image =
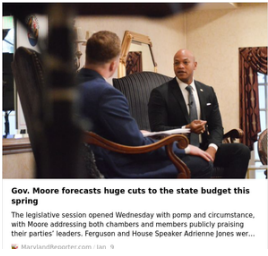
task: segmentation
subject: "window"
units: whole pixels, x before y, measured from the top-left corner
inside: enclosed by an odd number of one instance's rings
[[[3,26],[2,30],[3,34],[2,47],[3,68],[2,72],[3,76],[3,106],[2,113],[3,137],[6,138],[11,134],[15,134],[16,121],[15,108],[16,100],[13,75],[11,68],[11,64],[13,60],[13,56],[15,48],[15,37],[14,24],[14,20],[12,16],[2,16]]]
[[[264,74],[260,73],[258,73],[258,82],[259,98],[260,118],[261,131],[259,134],[263,131],[268,127],[268,120],[267,116],[268,112],[267,109],[268,85],[268,76]],[[252,156],[254,163],[251,163],[258,167],[262,166],[262,163],[261,163],[259,158],[257,146],[258,142],[255,142],[254,145],[253,156]],[[255,173],[255,178],[265,178],[264,171],[265,170],[256,170]]]

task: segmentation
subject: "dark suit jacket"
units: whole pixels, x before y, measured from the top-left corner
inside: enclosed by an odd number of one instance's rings
[[[96,72],[88,69],[81,69],[78,76],[80,87],[80,97],[81,113],[89,125],[87,129],[92,131],[107,139],[124,145],[135,146],[147,145],[155,142],[155,140],[143,136],[139,129],[137,124],[130,114],[127,99],[121,92],[106,82],[105,79]],[[161,148],[151,153],[139,155],[126,155],[108,151],[99,147],[91,146],[95,155],[98,168],[103,173],[105,177],[112,178],[122,177],[129,178],[138,178],[173,177],[177,177],[177,170],[170,160],[166,157],[165,149]],[[184,156],[184,150],[179,149],[174,145],[174,150],[177,155]]]
[[[180,88],[175,78],[170,81],[152,90],[148,105],[148,110],[150,125],[152,131],[159,131],[180,128],[185,125],[190,123],[189,117],[185,101]],[[206,130],[202,136],[202,148],[207,148],[208,144],[213,143],[219,146],[222,142],[223,132],[221,117],[218,104],[217,98],[213,88],[195,80],[196,87],[198,94],[200,103],[201,115],[201,119],[207,121]]]

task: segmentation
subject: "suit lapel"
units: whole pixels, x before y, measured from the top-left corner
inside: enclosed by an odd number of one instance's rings
[[[174,78],[171,82],[170,86],[172,91],[172,94],[175,98],[180,107],[181,108],[185,118],[189,124],[190,121],[185,101],[180,88],[176,80],[176,78]]]
[[[201,120],[206,120],[205,112],[206,102],[205,92],[204,92],[202,87],[200,83],[197,81],[195,81],[195,84],[197,91],[200,103],[201,116]]]

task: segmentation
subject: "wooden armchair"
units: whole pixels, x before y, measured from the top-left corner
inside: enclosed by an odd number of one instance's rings
[[[149,152],[165,146],[167,154],[178,170],[178,178],[190,178],[190,172],[187,166],[176,156],[172,150],[172,146],[173,142],[177,141],[180,148],[185,148],[188,144],[188,139],[183,135],[171,135],[151,145],[136,147],[131,147],[117,144],[105,139],[94,133],[81,130],[83,141],[81,141],[80,158],[81,164],[77,165],[84,171],[78,170],[74,170],[74,173],[66,175],[64,169],[60,170],[61,175],[54,176],[52,173],[48,175],[44,169],[46,157],[43,156],[47,153],[43,149],[42,145],[45,139],[44,137],[47,133],[39,133],[44,124],[43,113],[47,100],[48,89],[45,83],[44,74],[44,67],[41,56],[42,55],[33,50],[21,47],[16,50],[16,51],[12,68],[24,115],[36,164],[36,169],[42,169],[42,171],[37,171],[37,178],[99,178],[103,177],[97,168],[95,162],[94,155],[91,150],[90,145],[95,145],[106,149],[124,154],[140,154]],[[65,161],[69,161],[67,157]]]
[[[85,132],[84,137],[84,141],[89,144],[98,146],[106,149],[111,151],[123,154],[141,154],[150,152],[155,150],[161,147],[165,146],[166,151],[168,156],[177,169],[178,170],[178,174],[177,178],[190,178],[191,174],[189,169],[183,161],[179,157],[175,155],[172,148],[173,142],[177,142],[177,146],[182,149],[186,148],[189,142],[186,136],[178,134],[176,135],[170,135],[162,139],[157,142],[150,145],[142,146],[127,146],[115,143],[105,139],[102,137],[92,132]]]
[[[142,72],[138,73],[135,73],[118,79],[114,78],[113,83],[114,87],[121,91],[125,95],[129,102],[130,110],[131,114],[136,120],[141,130],[150,130],[150,127],[148,113],[148,104],[151,91],[155,88],[166,82],[170,81],[173,78],[158,73],[150,72]],[[233,143],[237,139],[241,139],[243,135],[243,131],[240,129],[233,129],[223,135],[223,143]],[[221,168],[214,168],[213,178],[218,178],[222,177],[223,169]]]

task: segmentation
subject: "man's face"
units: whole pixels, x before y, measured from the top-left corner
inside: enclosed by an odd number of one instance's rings
[[[194,72],[195,68],[196,70],[197,62],[195,62],[195,59],[191,52],[187,50],[181,50],[177,52],[174,57],[174,72],[176,76],[177,77],[183,82],[189,84],[191,83],[193,79]]]

